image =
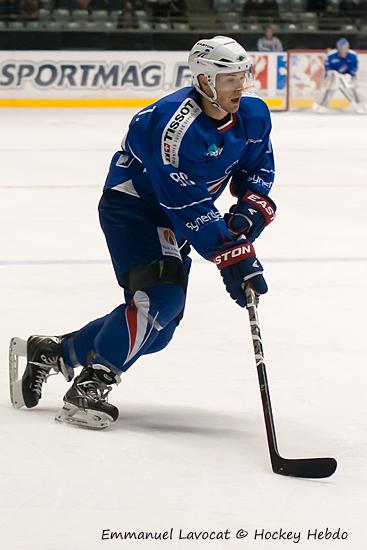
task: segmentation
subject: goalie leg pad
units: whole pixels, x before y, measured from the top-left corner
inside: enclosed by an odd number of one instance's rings
[[[338,88],[340,84],[339,82],[340,78],[339,72],[338,74],[337,71],[329,71],[325,81],[325,87],[330,91],[331,91],[335,92]]]
[[[353,83],[350,78],[345,78],[350,76],[348,75],[344,75],[340,74],[339,77],[339,89],[340,91],[345,97],[349,102],[353,102],[354,98],[353,89]]]
[[[364,107],[364,101],[362,96],[359,90],[357,82],[354,80],[352,80],[350,88],[350,90],[352,97],[352,102],[353,102],[362,108]]]
[[[327,107],[334,93],[339,87],[339,74],[335,71],[329,71],[326,76],[323,84],[318,103],[320,105],[323,107]]]

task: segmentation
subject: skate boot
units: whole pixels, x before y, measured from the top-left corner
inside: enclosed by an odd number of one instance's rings
[[[84,368],[64,397],[64,406],[54,418],[60,422],[65,422],[87,428],[98,429],[102,429],[107,427],[113,422],[117,420],[119,413],[118,409],[107,401],[108,394],[112,389],[111,384],[118,384],[120,381],[120,376],[112,371],[109,367],[99,364],[95,364]]]
[[[319,114],[325,114],[329,112],[328,108],[327,108],[324,106],[315,102],[312,107],[313,112]]]
[[[366,114],[366,109],[363,103],[362,102],[356,103],[358,102],[354,102],[351,104],[351,108],[355,113],[360,114]]]
[[[33,335],[28,338],[27,342],[19,338],[12,338],[10,343],[9,358],[9,368],[11,400],[14,407],[19,408],[25,406],[29,408],[35,407],[41,398],[43,385],[52,374],[56,374],[62,372],[67,381],[71,381],[74,375],[73,369],[65,365],[62,354],[61,338],[56,336],[43,336]],[[27,362],[25,370],[21,379],[18,378],[19,357],[25,357]],[[51,370],[56,372],[51,374]]]

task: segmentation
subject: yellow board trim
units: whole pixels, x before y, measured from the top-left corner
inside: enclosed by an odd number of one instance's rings
[[[312,108],[314,101],[312,98],[296,98],[290,100],[290,108],[308,109]],[[349,103],[346,99],[341,98],[341,99],[332,99],[329,106],[332,108],[344,108],[348,107]]]
[[[158,100],[157,98],[71,98],[67,99],[55,98],[8,98],[4,99],[0,98],[0,107],[37,108],[124,108],[143,108]],[[282,108],[284,104],[284,100],[280,98],[268,98],[264,100],[270,108]]]
[[[103,107],[114,108],[118,107],[131,108],[140,108],[144,107],[158,100],[155,98],[79,98],[67,99],[49,98],[45,99],[35,98],[15,98],[1,99],[0,97],[0,107],[26,107],[39,108],[50,107],[85,108],[95,108]]]
[[[285,106],[285,99],[279,98],[264,98],[264,100],[269,108],[269,109],[274,108],[284,108]]]

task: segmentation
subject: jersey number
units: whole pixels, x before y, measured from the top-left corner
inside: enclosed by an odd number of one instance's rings
[[[182,186],[191,186],[195,185],[195,181],[190,180],[186,173],[180,172],[172,172],[171,174],[170,172],[170,177],[176,182],[180,184]]]

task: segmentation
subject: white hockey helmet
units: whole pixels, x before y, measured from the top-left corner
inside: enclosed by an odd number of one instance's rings
[[[210,102],[221,110],[223,110],[217,102],[216,79],[217,74],[222,73],[232,73],[245,71],[247,83],[252,83],[252,78],[251,61],[245,49],[237,42],[231,38],[223,36],[216,36],[213,38],[200,40],[194,45],[189,54],[188,63],[193,76],[193,85],[201,95],[207,98]],[[213,94],[213,98],[204,93],[199,84],[198,76],[203,73],[207,78],[209,86]]]

